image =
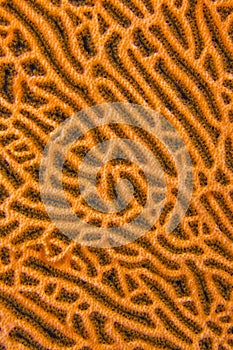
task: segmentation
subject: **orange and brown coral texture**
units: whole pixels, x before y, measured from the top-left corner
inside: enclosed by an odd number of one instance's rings
[[[0,297],[0,349],[28,349],[123,350],[176,349],[227,350],[233,347],[233,306],[232,302],[233,276],[233,126],[232,92],[233,88],[233,0],[2,0],[0,4]],[[128,102],[145,106],[163,115],[180,132],[193,160],[194,188],[189,209],[179,226],[168,236],[164,227],[175,204],[177,192],[171,187],[168,192],[165,206],[156,225],[146,234],[133,243],[109,249],[82,246],[60,232],[49,219],[40,197],[39,170],[42,152],[52,133],[61,123],[78,111],[106,102]],[[79,195],[71,162],[67,160],[63,178],[64,189],[69,200],[74,203]],[[104,137],[104,131],[95,130],[88,138],[93,139]],[[92,220],[90,210],[87,206],[82,213],[83,219]],[[84,138],[80,142],[80,153],[87,142]]]

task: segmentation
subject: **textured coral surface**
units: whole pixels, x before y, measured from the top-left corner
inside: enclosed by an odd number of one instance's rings
[[[0,296],[0,349],[26,349],[125,350],[174,349],[227,350],[233,346],[232,303],[233,243],[233,110],[232,106],[233,78],[233,0],[0,0]],[[176,201],[176,192],[171,186],[165,207],[156,225],[145,235],[131,244],[109,249],[82,246],[63,235],[49,219],[40,196],[39,169],[42,152],[52,133],[62,122],[78,111],[106,102],[128,102],[148,107],[164,116],[177,129],[187,146],[193,161],[194,189],[189,209],[179,226],[167,236],[164,226]],[[77,195],[72,167],[68,158],[63,180],[67,197],[74,205]],[[91,140],[100,134],[86,135]],[[83,216],[88,215],[88,208],[84,209]]]

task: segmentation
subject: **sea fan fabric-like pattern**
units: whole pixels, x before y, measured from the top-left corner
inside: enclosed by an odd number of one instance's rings
[[[233,104],[233,0],[0,0],[0,349],[143,350],[158,349],[181,350],[230,350],[233,346]],[[49,218],[41,198],[39,175],[42,153],[53,132],[66,120],[76,113],[96,105],[115,102],[136,104],[148,108],[165,117],[181,136],[192,159],[193,193],[186,215],[172,232],[167,234],[165,227],[177,200],[177,173],[161,145],[153,145],[153,140],[149,140],[151,148],[155,147],[164,165],[168,187],[164,207],[155,225],[143,236],[130,244],[109,248],[83,246],[60,231]],[[63,187],[67,198],[74,208],[80,195],[75,182],[75,165],[90,146],[114,136],[120,138],[128,131],[112,124],[111,128],[95,128],[78,140],[65,162],[63,174]],[[118,175],[134,182],[137,205],[142,205],[144,200],[143,176],[137,168],[131,177],[133,164],[121,161],[109,164],[108,177],[99,182],[110,200],[114,197],[114,184]],[[102,224],[91,215],[88,206],[83,206],[80,217],[97,227]],[[131,137],[149,138],[135,129],[130,131]],[[162,189],[155,198],[158,202],[164,198]],[[164,182],[158,183],[158,188],[164,188]]]

